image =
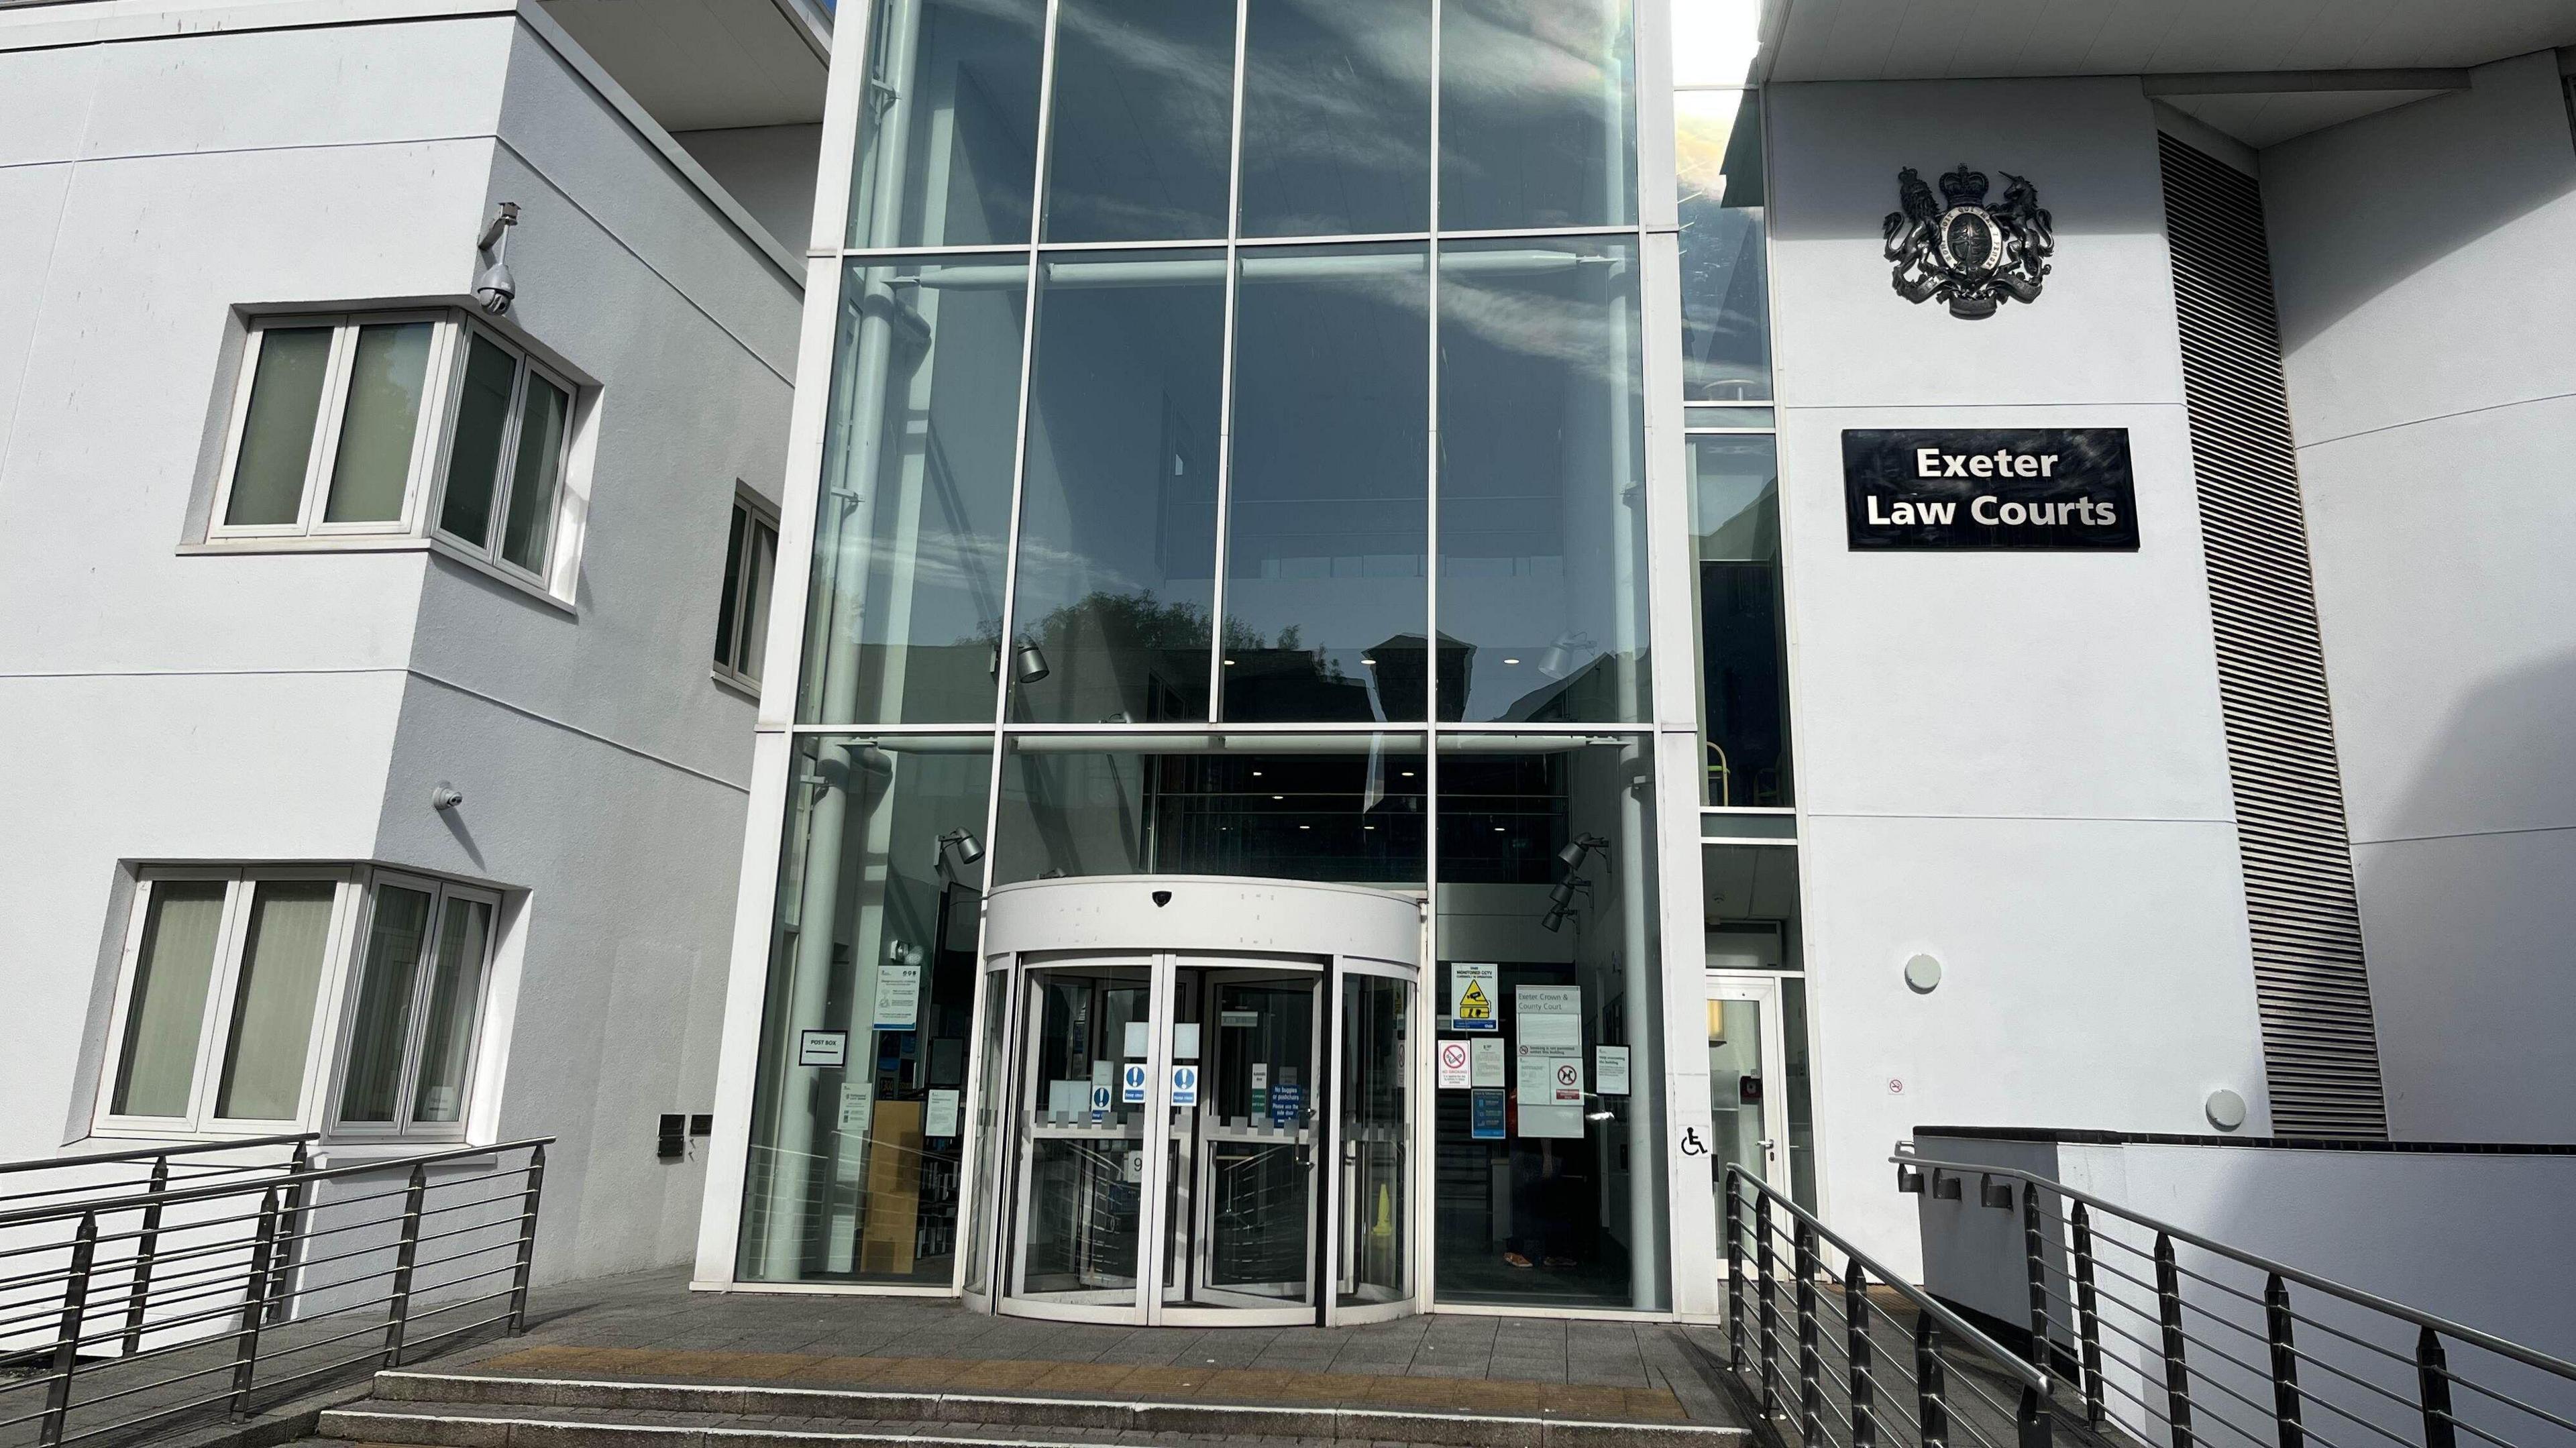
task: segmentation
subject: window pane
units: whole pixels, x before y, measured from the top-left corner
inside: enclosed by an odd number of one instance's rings
[[[1440,708],[1443,719],[1611,721],[1647,718],[1645,499],[1636,250],[1629,242],[1552,239],[1545,243],[1479,242],[1444,246],[1440,271]]]
[[[446,901],[438,937],[429,992],[422,1059],[413,1109],[414,1122],[451,1123],[461,1120],[473,1040],[479,1012],[492,922],[492,905],[482,900],[451,898]]]
[[[754,519],[743,584],[744,590],[740,644],[735,667],[744,678],[755,681],[760,679],[765,652],[769,599],[775,568],[777,533],[768,524]]]
[[[855,1281],[949,1285],[953,1280],[959,1223],[960,1137],[928,1134],[933,1122],[954,1123],[966,1084],[983,871],[981,843],[992,760],[990,739],[907,736],[874,742],[802,735],[794,762],[749,1152],[738,1272],[752,1282]],[[800,1041],[807,1031],[845,1033],[844,1065],[801,1065]]]
[[[521,415],[501,552],[505,560],[536,574],[545,574],[555,528],[564,437],[571,400],[563,390],[532,374],[529,379]]]
[[[222,923],[227,885],[221,881],[164,881],[151,884],[148,912],[134,977],[111,1112],[116,1115],[182,1117],[188,1112],[207,1000]]]
[[[332,343],[332,329],[327,327],[269,328],[261,331],[254,380],[224,521],[226,526],[277,526],[297,523]]]
[[[1773,439],[1766,435],[1691,438],[1693,530],[1699,601],[1704,743],[1704,802],[1712,805],[1778,807],[1792,804],[1776,460]]]
[[[1467,230],[1628,224],[1634,220],[1635,165],[1630,0],[1442,0],[1440,97],[1442,230]]]
[[[824,476],[817,512],[799,717],[806,722],[982,722],[993,718],[1019,400],[1027,267],[1014,261],[854,265],[846,272],[824,448]]]
[[[1643,738],[1601,743],[1526,733],[1518,736],[1444,736],[1440,755],[1438,969],[1425,976],[1436,1018],[1452,1013],[1450,961],[1493,963],[1501,996],[1501,1036],[1507,1061],[1529,1046],[1576,1065],[1586,1093],[1580,1105],[1514,1099],[1507,1104],[1508,1137],[1496,1140],[1473,1135],[1467,1092],[1438,1092],[1436,1129],[1435,1284],[1441,1302],[1660,1309],[1667,1280],[1660,1008],[1651,743]],[[1596,1072],[1602,1047],[1626,1048],[1630,1095],[1599,1093]]]
[[[1432,0],[1252,0],[1247,21],[1241,182],[1243,234],[1256,236],[1421,231],[1428,227]]]
[[[1426,720],[1424,637],[1427,609],[1427,256],[1421,246],[1374,250],[1308,249],[1244,252],[1237,310],[1236,381],[1227,563],[1223,717],[1238,721]]]
[[[384,884],[376,889],[373,915],[367,939],[351,1033],[340,1114],[347,1123],[394,1123],[410,1023],[409,1017],[431,915],[432,896],[422,891]]]
[[[1675,97],[1686,400],[1731,401],[1771,397],[1765,245],[1764,181],[1758,92],[1680,92]]]
[[[1225,264],[1217,252],[1126,253],[1050,259],[1039,291],[1041,315],[1033,375],[1011,670],[1018,718],[1087,723],[1125,717],[1140,721],[1207,718]]]
[[[1100,736],[1018,736],[1005,763],[996,852],[997,884],[1046,877],[1151,873],[1304,879],[1420,890],[1425,878],[1425,768],[1420,734],[1277,736],[1167,736],[1121,740],[1127,748],[1154,752],[1104,752]]]
[[[1235,7],[1220,0],[1063,0],[1059,9],[1045,227],[1046,239],[1067,241],[1174,240],[1224,237],[1231,143]]]
[[[1025,241],[1029,235],[1045,0],[896,0],[880,5],[871,40],[871,102],[863,116],[852,191],[850,238],[853,247],[946,246]]]
[[[329,930],[337,887],[330,881],[258,882],[253,897],[217,1099],[216,1115],[223,1119],[276,1121],[294,1118],[299,1106],[318,988],[329,949]]]
[[[325,522],[394,521],[401,517],[419,419],[434,325],[424,321],[361,327],[355,347],[351,379],[324,517]]]
[[[732,668],[737,654],[734,644],[745,528],[750,524],[749,510],[738,502],[732,508],[719,604],[713,658],[720,667]]]
[[[439,529],[482,548],[490,539],[490,516],[518,364],[511,354],[478,333],[471,338],[447,472]]]

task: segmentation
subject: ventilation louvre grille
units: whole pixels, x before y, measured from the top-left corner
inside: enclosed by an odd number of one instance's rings
[[[2211,608],[2275,1135],[2385,1139],[2386,1116],[2294,446],[2289,424],[2259,186],[2253,179],[2173,139],[2161,136],[2162,173]]]

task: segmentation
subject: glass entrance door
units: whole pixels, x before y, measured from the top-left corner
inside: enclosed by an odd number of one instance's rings
[[[1779,981],[1774,977],[1730,972],[1708,972],[1708,1089],[1713,1138],[1709,1157],[1713,1181],[1721,1190],[1723,1169],[1728,1163],[1742,1167],[1750,1176],[1786,1188],[1788,1158],[1787,1099]]]
[[[987,1073],[985,1089],[1011,1104],[996,1123],[1007,1135],[992,1255],[1000,1310],[1080,1320],[1207,1325],[1314,1323],[1347,1306],[1364,1319],[1400,1309],[1412,1299],[1408,1209],[1411,974],[1365,964],[1337,973],[1317,963],[1162,954],[1030,961],[995,975],[987,1006],[1015,1024],[987,1017],[987,1042],[1009,1039],[1008,1070]]]

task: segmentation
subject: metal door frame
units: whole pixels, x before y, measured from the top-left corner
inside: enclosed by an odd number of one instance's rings
[[[1762,1116],[1765,1152],[1763,1179],[1786,1193],[1790,1159],[1788,1132],[1783,978],[1774,973],[1708,969],[1705,974],[1707,1000],[1747,1001],[1759,1005],[1762,1017],[1760,1051],[1766,1086]]]

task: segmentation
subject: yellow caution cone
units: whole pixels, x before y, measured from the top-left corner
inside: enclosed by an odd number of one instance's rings
[[[1392,1216],[1391,1192],[1388,1184],[1381,1183],[1377,1198],[1375,1220],[1371,1230],[1372,1236],[1379,1239],[1391,1239],[1395,1230]]]

